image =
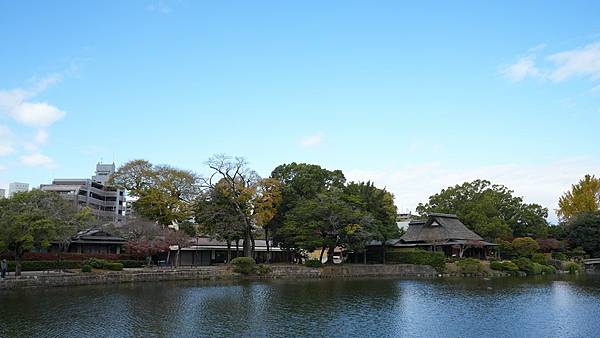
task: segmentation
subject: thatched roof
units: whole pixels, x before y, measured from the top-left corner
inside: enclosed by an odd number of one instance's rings
[[[458,218],[456,215],[448,214],[433,213],[428,215],[427,221],[411,221],[405,235],[399,239],[403,242],[443,242],[453,240],[466,240],[481,241],[484,239],[467,228]]]

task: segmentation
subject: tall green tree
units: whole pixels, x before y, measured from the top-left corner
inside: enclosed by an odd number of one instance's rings
[[[202,233],[218,240],[226,241],[227,247],[227,262],[230,263],[232,256],[231,252],[232,246],[232,242],[237,242],[245,236],[245,222],[235,208],[235,207],[228,198],[226,191],[228,188],[223,181],[221,184],[217,184],[214,189],[206,191],[198,198],[195,204],[195,218],[199,225],[199,229]]]
[[[573,247],[580,247],[593,257],[600,257],[600,214],[599,210],[594,212],[585,212],[579,213],[569,219],[569,220],[566,224],[568,235],[568,240]]]
[[[593,175],[585,175],[585,177],[576,184],[572,185],[571,190],[562,195],[559,200],[559,208],[557,211],[558,216],[563,220],[567,220],[572,217],[580,213],[588,213],[600,210],[600,178],[597,178]]]
[[[499,238],[523,237],[532,235],[536,237],[542,237],[546,236],[548,229],[547,217],[548,213],[547,209],[537,204],[530,204],[524,203],[522,198],[513,196],[513,191],[502,185],[497,185],[485,180],[476,180],[444,189],[440,192],[430,197],[427,203],[418,205],[417,212],[423,214],[435,212],[456,214],[466,226],[488,240]]]
[[[0,199],[0,248],[14,252],[16,265],[15,273],[18,277],[21,273],[23,255],[36,247],[41,248],[47,248],[58,237],[77,229],[78,223],[84,220],[85,216],[78,213],[73,204],[54,192],[45,192],[37,189],[28,192],[18,193],[8,199]]]
[[[328,263],[333,263],[334,249],[339,246],[344,246],[353,242],[353,238],[359,234],[366,227],[363,223],[363,214],[344,199],[343,190],[335,188],[316,195],[316,197],[299,202],[287,213],[284,223],[279,230],[281,235],[289,239],[287,243],[296,248],[312,251],[318,248],[322,248],[321,259],[326,247],[327,249]]]
[[[396,222],[397,212],[397,208],[394,203],[394,198],[392,194],[384,189],[380,189],[374,186],[373,182],[362,182],[358,183],[352,182],[345,187],[345,199],[357,209],[362,211],[365,215],[371,218],[371,222],[366,222],[364,231],[366,241],[375,240],[381,242],[383,262],[385,265],[385,259],[388,240],[399,237],[399,230]]]
[[[346,180],[342,172],[339,170],[330,171],[317,165],[293,162],[293,163],[280,165],[273,170],[270,177],[280,182],[281,188],[281,201],[275,214],[269,224],[269,228],[273,235],[273,239],[276,244],[289,249],[295,248],[296,241],[289,236],[289,227],[284,231],[279,231],[285,222],[292,209],[308,200],[315,199],[317,195],[328,191],[332,189],[343,189],[345,185]]]
[[[109,184],[126,190],[128,195],[137,198],[133,204],[135,212],[143,217],[157,222],[162,225],[170,225],[190,220],[193,213],[192,204],[200,191],[197,175],[190,171],[179,169],[164,165],[156,166],[145,160],[133,160],[120,167],[111,177]]]

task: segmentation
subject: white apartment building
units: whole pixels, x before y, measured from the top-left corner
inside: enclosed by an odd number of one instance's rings
[[[29,189],[29,184],[25,183],[15,182],[9,184],[8,196],[9,198],[13,196],[15,193],[22,192],[27,192]]]

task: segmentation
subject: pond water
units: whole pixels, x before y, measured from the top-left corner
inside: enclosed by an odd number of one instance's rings
[[[284,280],[219,283],[195,282],[167,282],[6,291],[0,292],[0,337],[156,337],[295,336],[344,337],[353,336],[376,337],[390,336],[417,337],[600,337],[600,278],[578,277],[544,278],[455,279],[416,280],[396,279]]]

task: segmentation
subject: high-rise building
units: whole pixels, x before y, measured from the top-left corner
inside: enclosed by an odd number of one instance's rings
[[[116,168],[114,163],[110,164],[97,163],[96,168],[96,174],[92,178],[94,181],[102,184],[105,185],[110,177],[115,172]]]
[[[0,198],[5,198],[5,189],[0,189]]]
[[[57,179],[53,180],[52,184],[41,184],[40,189],[44,191],[51,191],[59,193],[65,198],[71,201],[79,208],[88,207],[92,210],[92,214],[97,218],[98,222],[114,222],[119,223],[124,220],[125,196],[124,190],[110,188],[105,185],[115,168],[114,164],[104,164],[98,163],[96,169],[96,174],[90,179]]]
[[[15,193],[22,192],[27,192],[29,189],[29,184],[25,183],[15,182],[9,184],[8,196],[9,198],[13,196]]]

